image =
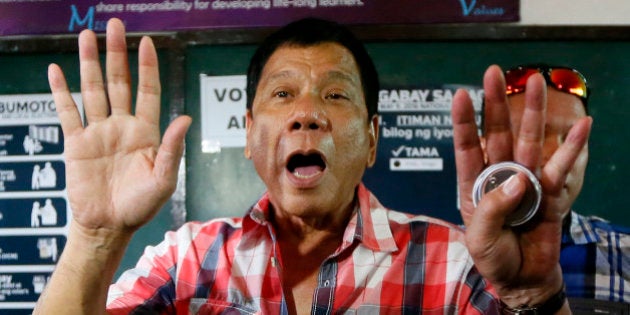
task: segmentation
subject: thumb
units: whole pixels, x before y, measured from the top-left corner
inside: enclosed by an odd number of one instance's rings
[[[470,229],[484,231],[488,232],[491,231],[499,231],[505,226],[506,218],[516,209],[526,190],[528,180],[525,174],[517,173],[512,175],[498,187],[484,195],[474,212],[471,219]]]
[[[186,133],[192,122],[191,116],[181,116],[173,120],[165,132],[155,160],[154,169],[154,175],[160,180],[158,181],[168,185],[169,189],[174,189],[176,184],[180,161],[184,151],[185,145],[184,141]]]

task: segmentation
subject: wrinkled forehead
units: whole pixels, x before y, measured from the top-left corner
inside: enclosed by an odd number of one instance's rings
[[[294,75],[296,71],[307,70],[318,73],[320,72],[332,79],[350,80],[360,84],[360,73],[357,62],[351,52],[345,47],[337,43],[331,42],[323,42],[318,44],[308,45],[301,45],[293,43],[284,44],[278,47],[270,56],[266,62],[262,70],[261,79],[266,79]],[[311,67],[301,69],[297,67]]]

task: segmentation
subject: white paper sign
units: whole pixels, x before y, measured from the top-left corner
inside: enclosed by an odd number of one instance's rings
[[[200,87],[202,147],[203,153],[213,153],[220,152],[221,148],[240,147],[244,147],[246,138],[245,125],[246,103],[246,75],[218,76],[208,76],[202,73],[200,76]]]

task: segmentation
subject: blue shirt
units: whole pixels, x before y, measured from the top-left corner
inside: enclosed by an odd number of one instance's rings
[[[615,225],[598,217],[580,215],[571,211],[571,226],[563,228],[562,247],[560,260],[563,272],[563,276],[566,286],[567,296],[572,297],[630,303],[630,228]]]

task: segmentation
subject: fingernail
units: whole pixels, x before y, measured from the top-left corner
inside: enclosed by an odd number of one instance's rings
[[[516,174],[513,175],[512,175],[503,183],[502,187],[502,191],[507,195],[514,195],[518,193],[518,184],[519,184],[516,178]]]

